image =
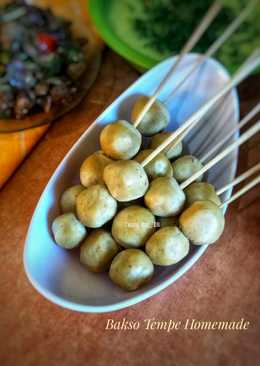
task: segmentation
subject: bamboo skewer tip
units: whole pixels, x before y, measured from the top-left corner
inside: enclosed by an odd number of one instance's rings
[[[239,198],[240,198],[250,190],[252,189],[259,184],[260,184],[260,175],[259,175],[249,183],[242,188],[228,199],[223,202],[219,207],[222,208],[226,205],[232,202],[233,202]]]

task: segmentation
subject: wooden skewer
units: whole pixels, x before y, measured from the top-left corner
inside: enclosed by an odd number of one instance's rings
[[[239,27],[251,13],[255,7],[259,0],[253,0],[249,2],[249,3],[241,13],[238,18],[233,21],[224,32],[209,48],[207,52],[203,55],[198,56],[194,66],[190,70],[186,75],[177,85],[174,89],[167,97],[164,102],[166,105],[170,100],[176,93],[179,89],[189,78],[204,61],[208,58],[212,57],[219,49],[228,39]]]
[[[216,156],[210,161],[202,168],[185,181],[179,185],[183,189],[184,189],[198,178],[204,173],[220,161],[225,158],[228,154],[241,145],[260,131],[260,119],[254,126],[249,129],[243,134],[241,135],[239,139],[238,139],[226,148]]]
[[[213,4],[208,11],[197,28],[195,30],[181,51],[176,61],[170,69],[169,71],[160,83],[153,94],[145,105],[143,109],[138,116],[134,122],[134,126],[137,127],[140,123],[146,113],[150,108],[153,104],[163,88],[175,71],[186,54],[191,51],[191,50],[199,40],[209,26],[220,11],[222,6],[218,0],[213,3]]]
[[[207,102],[197,111],[190,117],[186,120],[186,122],[175,131],[159,146],[140,164],[144,167],[152,160],[163,150],[168,147],[168,145],[178,138],[179,135],[183,134],[183,132],[193,124],[193,128],[200,120],[216,103],[220,99],[231,89],[238,84],[248,76],[260,63],[260,50],[257,49],[245,62],[239,69],[233,78],[212,98]]]
[[[215,145],[200,159],[201,163],[203,163],[211,156],[230,139],[233,135],[233,134],[237,132],[243,127],[254,117],[260,112],[260,103],[258,103],[241,121],[237,126],[236,126]]]
[[[226,205],[230,203],[235,201],[235,200],[239,198],[247,192],[253,188],[260,183],[260,175],[254,179],[249,183],[241,189],[228,199],[222,203],[219,207],[221,208]]]
[[[216,192],[218,196],[219,195],[220,195],[229,189],[239,184],[260,170],[260,163],[257,164],[236,178],[231,182],[220,189]]]
[[[183,140],[189,133],[193,128],[194,126],[193,124],[191,125],[187,128],[184,131],[181,135],[178,135],[180,136],[176,138],[171,146],[171,148],[173,148]],[[143,163],[141,163],[143,166],[144,161]]]

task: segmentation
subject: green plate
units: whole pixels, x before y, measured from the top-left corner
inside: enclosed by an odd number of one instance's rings
[[[110,8],[111,4],[111,0],[88,0],[88,8],[90,16],[92,20],[95,25],[97,30],[100,35],[104,40],[109,47],[126,59],[132,63],[139,71],[143,71],[149,69],[155,65],[164,58],[152,58],[142,53],[128,45],[127,43],[118,36],[114,30],[109,17]]]
[[[88,0],[89,13],[92,20],[95,25],[98,32],[109,47],[133,64],[139,71],[144,71],[151,68],[163,60],[171,55],[160,54],[151,49],[144,46],[134,34],[128,24],[128,17],[131,13],[131,9],[127,11],[123,6],[123,0]],[[225,67],[233,74],[237,69],[240,63],[234,62],[229,62],[228,66],[225,62]],[[138,0],[133,0],[135,6],[139,5]],[[259,73],[259,68],[255,71]],[[228,42],[232,42],[231,38]],[[114,16],[115,21],[112,20]],[[246,41],[244,47],[247,44]]]

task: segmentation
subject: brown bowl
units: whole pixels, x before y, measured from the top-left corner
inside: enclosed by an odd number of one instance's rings
[[[38,6],[51,8],[54,13],[59,16],[62,16],[72,21],[72,30],[76,36],[80,36],[86,38],[88,42],[85,48],[87,63],[87,67],[85,72],[81,81],[81,87],[78,92],[70,96],[64,102],[55,104],[49,112],[41,112],[30,115],[20,120],[16,119],[0,119],[0,133],[15,132],[31,128],[50,123],[77,106],[82,100],[94,82],[98,74],[101,62],[101,57],[102,43],[90,24],[86,10],[86,2],[83,0],[76,2],[72,0],[63,1],[57,0],[54,2],[50,0],[35,0],[29,3],[32,3]],[[0,1],[2,5],[4,2]]]

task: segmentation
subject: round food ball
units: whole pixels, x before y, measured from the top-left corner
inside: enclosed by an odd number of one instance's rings
[[[112,281],[123,289],[128,291],[132,291],[137,289],[148,282],[149,282],[152,277],[154,272],[154,268],[153,264],[149,258],[142,250],[136,249],[126,249],[117,254],[113,260],[111,264],[109,272],[109,276]]]
[[[210,201],[216,204],[216,205],[220,205],[222,203],[221,202],[219,198],[216,193],[214,186],[206,182],[195,182],[191,184],[184,190],[186,197],[186,205],[189,206],[193,203],[197,201]]]
[[[126,160],[130,159],[135,156],[138,152],[141,146],[142,138],[140,133],[132,124],[128,122],[123,120],[119,120],[119,121],[106,125],[102,131],[100,135],[100,144],[102,149],[106,155],[114,159],[119,160]]]
[[[87,232],[85,227],[77,220],[76,216],[72,213],[66,213],[57,217],[56,217],[52,224],[52,230],[54,237],[56,243],[60,246],[66,249],[72,249],[79,245],[81,241],[85,238]]]
[[[162,217],[176,216],[181,212],[184,206],[185,200],[185,195],[184,193],[174,178],[160,177],[152,181],[146,194],[145,195],[145,204],[151,211],[154,215]]]
[[[147,174],[150,179],[156,179],[154,178],[165,176],[172,177],[173,172],[171,164],[167,157],[162,153],[159,153],[151,162],[147,164],[144,168]],[[151,149],[145,149],[147,150],[140,151],[136,157],[133,159],[140,163],[144,161],[146,157],[147,157],[154,151]]]
[[[189,251],[189,241],[183,234],[176,226],[171,226],[160,229],[154,233],[147,242],[145,246],[145,250],[152,262],[157,265],[166,266],[178,263],[180,261],[185,257],[186,257]]]
[[[212,202],[208,201],[196,201],[180,215],[179,222],[180,228],[184,234],[193,244],[198,245],[211,244],[218,240],[222,233],[224,229],[225,221],[224,216],[221,210],[217,205]]]
[[[152,234],[155,230],[155,218],[153,214],[147,209],[143,207],[137,205],[133,205],[124,209],[118,213],[115,217],[113,221],[112,228],[112,234],[116,241],[121,245],[126,248],[137,248],[143,246],[147,240]]]
[[[86,226],[92,228],[98,228],[102,226],[106,223],[113,218],[116,213],[117,209],[117,203],[115,199],[111,196],[105,186],[98,184],[87,188],[78,195],[76,202],[76,209],[77,215],[80,221]]]
[[[95,184],[103,184],[103,173],[105,166],[106,166],[114,160],[109,159],[102,151],[98,151],[86,158],[82,165],[81,164],[80,173],[80,180],[82,185],[86,187],[88,187]]]
[[[80,250],[80,262],[87,267],[90,271],[95,272],[103,272],[108,271],[113,258],[119,252],[120,248],[114,240],[109,232],[102,229],[94,229],[82,244]]]
[[[172,163],[173,173],[173,177],[180,183],[181,183],[185,181],[189,178],[195,173],[199,171],[203,166],[201,162],[195,157],[191,155],[186,155],[179,158]],[[202,179],[203,175],[202,175],[196,180],[199,181]]]
[[[174,147],[175,141],[172,142],[172,143],[167,146],[162,152],[166,155],[169,160],[178,158],[181,155],[183,148],[182,142],[180,142],[175,146]],[[150,143],[149,147],[154,150],[164,142],[171,134],[171,132],[168,132],[164,131],[153,136]]]
[[[75,212],[76,206],[76,199],[79,194],[85,188],[81,185],[76,185],[69,188],[64,191],[61,197],[60,206],[61,204],[61,209],[63,213],[72,212],[72,213]]]
[[[170,120],[170,116],[168,111],[164,104],[157,100],[153,104],[150,108],[146,113],[137,128],[143,134],[147,136],[151,136],[161,131],[166,128]],[[140,96],[134,104],[131,115],[132,122],[135,122],[140,113],[150,98],[146,96]]]
[[[134,200],[143,196],[147,190],[149,184],[147,175],[144,169],[138,162],[132,160],[124,161],[122,160],[111,163],[105,167],[104,172],[103,178],[108,189],[111,194],[117,201],[124,202]]]
[[[157,226],[160,228],[162,228],[170,226],[177,226],[178,224],[178,217],[176,216],[172,217],[158,217]]]

